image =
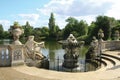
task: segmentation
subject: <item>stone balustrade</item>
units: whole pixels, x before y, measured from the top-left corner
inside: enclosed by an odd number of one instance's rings
[[[24,54],[23,56],[24,46],[22,45],[0,45],[0,66],[13,66],[21,64],[24,64]]]
[[[9,49],[8,45],[0,45],[0,66],[11,66],[11,53],[9,53]]]
[[[119,50],[120,48],[120,41],[116,41],[118,40],[114,41],[103,41],[102,44],[102,51],[109,50]]]

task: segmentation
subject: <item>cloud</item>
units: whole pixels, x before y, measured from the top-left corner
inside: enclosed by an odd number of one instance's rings
[[[52,12],[55,14],[56,24],[57,24],[61,27],[59,28],[64,28],[64,27],[66,24],[65,20],[69,17],[71,16],[74,17],[79,20],[86,20],[88,24],[90,24],[92,20],[93,22],[98,15],[102,15],[106,13],[111,9],[112,9],[113,5],[114,5],[114,1],[112,0],[86,0],[88,1],[82,0],[52,0],[47,4],[43,6],[45,7],[41,8],[37,8],[37,12],[38,10],[40,14],[44,16],[50,16],[51,11]]]
[[[27,20],[31,25],[35,25],[38,21],[40,17],[40,15],[38,14],[18,14],[17,17],[16,21],[17,21],[21,24],[25,24]],[[19,17],[19,18],[18,19],[18,17]]]
[[[113,0],[113,4],[114,3],[111,8],[111,9],[108,10],[105,14],[105,15],[116,18],[116,19],[120,19],[120,7],[119,9],[120,4],[120,0],[114,0],[116,1]]]
[[[0,24],[2,24],[4,29],[4,30],[8,30],[10,27],[10,21],[8,20],[0,20]]]
[[[39,14],[19,14],[17,15],[21,17],[21,18],[30,20],[37,21],[39,18],[40,17]]]
[[[111,1],[106,1],[106,0],[104,1],[102,0],[98,2],[98,0],[86,0],[88,1],[80,0],[52,0],[52,1],[45,5],[44,8],[36,9],[42,13],[46,14],[47,15],[52,12],[53,12],[60,15],[73,16],[83,16],[97,14],[106,12],[111,7],[112,3]]]

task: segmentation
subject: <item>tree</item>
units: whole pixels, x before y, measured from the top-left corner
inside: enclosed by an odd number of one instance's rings
[[[0,39],[3,39],[4,35],[3,36],[4,30],[2,24],[0,24]]]
[[[73,32],[73,35],[76,35],[76,33],[75,31],[78,30],[74,28],[77,26],[78,26],[78,20],[72,17],[68,17],[70,18],[66,19],[66,22],[68,22],[65,27],[64,30],[64,34],[63,32],[64,36],[63,34],[64,38],[67,38],[71,32],[72,34]],[[75,33],[75,34],[74,34],[74,33]]]
[[[41,32],[41,28],[34,28],[33,33],[34,37],[35,35],[35,40],[38,41],[42,40],[41,39],[41,35],[42,33]]]
[[[48,27],[49,25],[49,38],[54,39],[58,38],[57,37],[57,34],[59,30],[59,26],[55,24],[55,20],[54,15],[52,12],[49,19]]]
[[[56,28],[55,24],[55,20],[54,15],[55,14],[51,13],[49,20],[48,26],[49,24],[49,30],[50,32],[49,33],[50,37],[55,37]]]
[[[24,32],[24,36],[27,37],[33,34],[33,27],[29,24],[28,20],[24,26],[23,25]]]
[[[76,29],[79,34],[79,36],[87,35],[88,31],[88,25],[85,21],[81,20],[78,25]]]
[[[88,24],[84,21],[83,20],[79,21],[76,19],[72,17],[68,17],[70,18],[66,19],[66,23],[67,22],[69,23],[65,26],[64,33],[64,38],[67,38],[70,33],[72,33],[75,37],[79,37],[82,36],[87,35],[88,31]]]
[[[41,31],[41,35],[46,38],[49,36],[49,31],[48,27],[42,27],[40,31]]]
[[[111,38],[111,32],[112,28],[116,25],[116,20],[114,18],[105,16],[98,16],[96,19],[95,23],[94,21],[95,27],[93,31],[95,32],[91,34],[95,36],[99,36],[95,33],[98,33],[98,30],[101,29],[103,30],[104,34],[105,35],[104,40],[107,40]]]

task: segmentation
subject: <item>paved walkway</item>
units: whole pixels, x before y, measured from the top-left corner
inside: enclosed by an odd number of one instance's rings
[[[13,67],[9,68],[11,67],[7,68],[0,68],[0,80],[120,80],[120,64],[118,64],[118,65],[114,67],[109,70],[104,70],[106,69],[94,71],[88,72],[83,72],[79,73],[81,72],[76,73],[62,72],[48,70],[35,68],[36,67],[28,67],[24,65],[24,66]],[[119,56],[118,53],[119,55],[120,51],[111,51],[109,52],[110,51],[106,52],[106,54],[108,53],[114,55]],[[118,63],[120,62],[119,60]]]
[[[20,71],[17,71],[14,69],[10,67],[5,67],[7,68],[0,68],[0,80],[51,80],[53,79],[48,79],[43,77],[39,77],[32,75],[27,74],[19,72]]]

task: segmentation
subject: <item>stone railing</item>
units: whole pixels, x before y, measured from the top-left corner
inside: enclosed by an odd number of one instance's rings
[[[23,56],[24,46],[22,45],[0,45],[0,66],[13,66],[21,64],[24,64],[24,54]]]
[[[0,66],[11,66],[11,53],[9,53],[9,50],[8,45],[0,45]]]
[[[119,50],[120,48],[120,41],[103,41],[102,44],[102,51],[109,50]]]

